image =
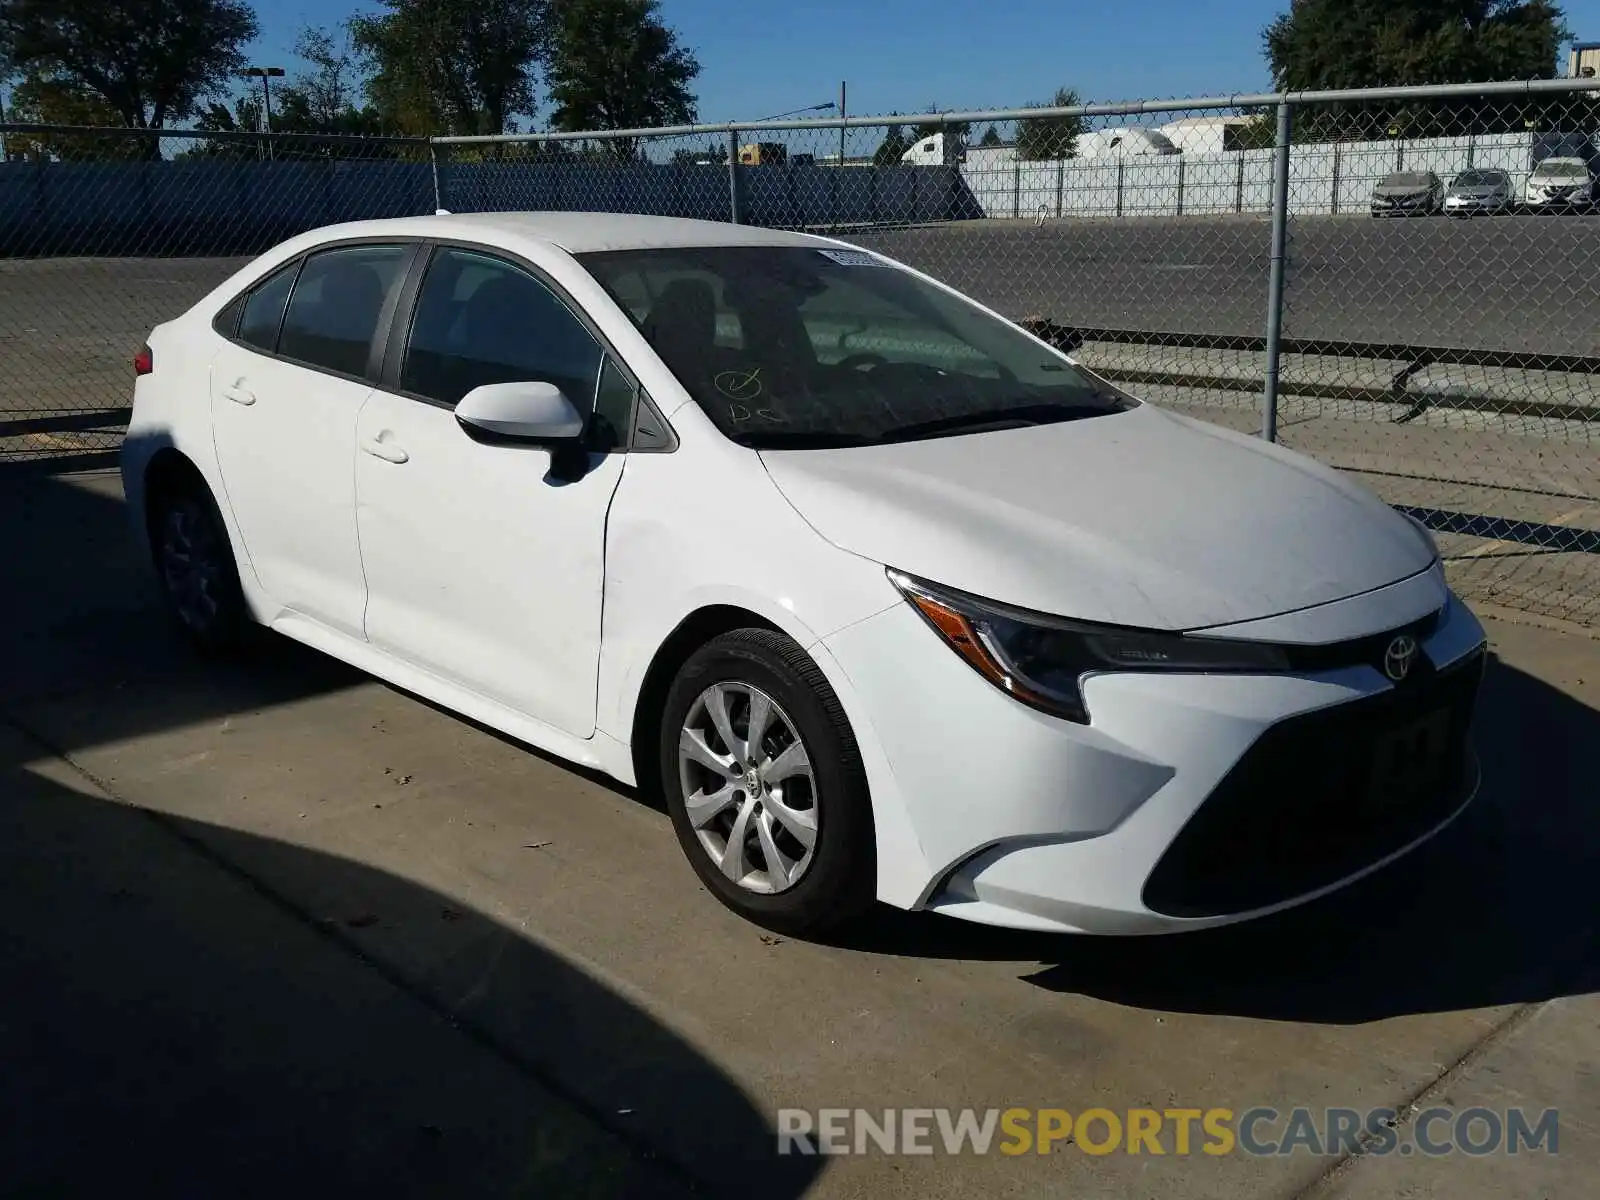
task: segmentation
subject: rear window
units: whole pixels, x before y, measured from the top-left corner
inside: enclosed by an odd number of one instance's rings
[[[314,254],[307,259],[290,298],[279,342],[280,355],[343,374],[361,376],[366,370],[372,343],[389,289],[393,286],[410,249],[404,245],[342,247]]]

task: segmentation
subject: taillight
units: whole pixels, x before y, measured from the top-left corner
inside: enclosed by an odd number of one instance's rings
[[[150,346],[146,345],[133,357],[133,364],[136,376],[143,376],[150,375],[153,371],[153,353]]]

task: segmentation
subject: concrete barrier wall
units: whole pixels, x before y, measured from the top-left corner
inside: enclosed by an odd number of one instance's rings
[[[0,162],[0,256],[91,255],[242,254],[260,251],[298,232],[339,222],[430,213],[436,208],[433,167],[428,161],[260,161],[180,160],[124,163]],[[732,212],[727,168],[665,165],[442,163],[439,168],[440,201],[451,211],[536,210],[624,212],[728,220]],[[926,222],[981,217],[984,211],[955,167],[835,168],[769,165],[740,168],[745,222],[762,225],[819,227]]]
[[[1125,215],[1166,216],[1231,212],[1262,213],[1270,210],[1274,151],[1269,148],[1229,152],[1023,162],[1008,148],[973,149],[961,169],[984,216],[1006,218]],[[1308,144],[1291,147],[1290,212],[1302,215],[1367,212],[1374,186],[1386,175],[1397,170],[1433,171],[1446,181],[1472,166],[1508,170],[1519,193],[1528,175],[1532,135],[1523,133],[1467,137]]]

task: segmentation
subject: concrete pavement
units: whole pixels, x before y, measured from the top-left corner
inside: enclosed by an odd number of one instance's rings
[[[649,799],[564,767],[286,642],[252,662],[207,669],[170,641],[126,545],[115,477],[0,478],[0,518],[11,584],[0,592],[0,708],[6,719],[1,936],[37,964],[0,991],[0,1031],[20,1065],[0,1086],[30,1178],[92,1185],[105,1167],[77,1147],[109,1137],[123,1167],[286,1185],[369,1176],[416,1194],[657,1194],[679,1189],[850,1197],[1041,1196],[1581,1196],[1600,1159],[1591,1128],[1600,1027],[1595,945],[1600,850],[1590,751],[1600,730],[1600,643],[1525,623],[1492,622],[1496,655],[1477,732],[1486,788],[1461,824],[1410,860],[1331,900],[1254,926],[1179,939],[1095,940],[1021,936],[885,912],[836,945],[777,940],[727,914],[702,892]],[[784,1107],[1379,1107],[1439,1095],[1453,1102],[1562,1107],[1560,1154],[1486,1160],[1088,1154],[1071,1144],[1048,1156],[777,1158],[771,1130]],[[529,1184],[514,1168],[531,1160],[550,1173]],[[529,1128],[563,1131],[543,1153]]]

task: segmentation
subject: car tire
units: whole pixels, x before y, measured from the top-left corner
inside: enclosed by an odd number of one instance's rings
[[[668,810],[681,847],[704,885],[726,906],[755,924],[792,936],[814,937],[839,928],[869,908],[876,891],[875,846],[869,792],[859,749],[838,698],[813,660],[794,641],[770,629],[746,628],[719,635],[689,656],[668,691],[660,725],[659,762]],[[751,719],[762,721],[762,735],[750,746]]]
[[[162,487],[151,499],[149,527],[153,560],[168,616],[195,649],[208,656],[223,656],[243,649],[255,627],[240,583],[237,565],[225,526],[210,491],[201,481],[185,479]]]

